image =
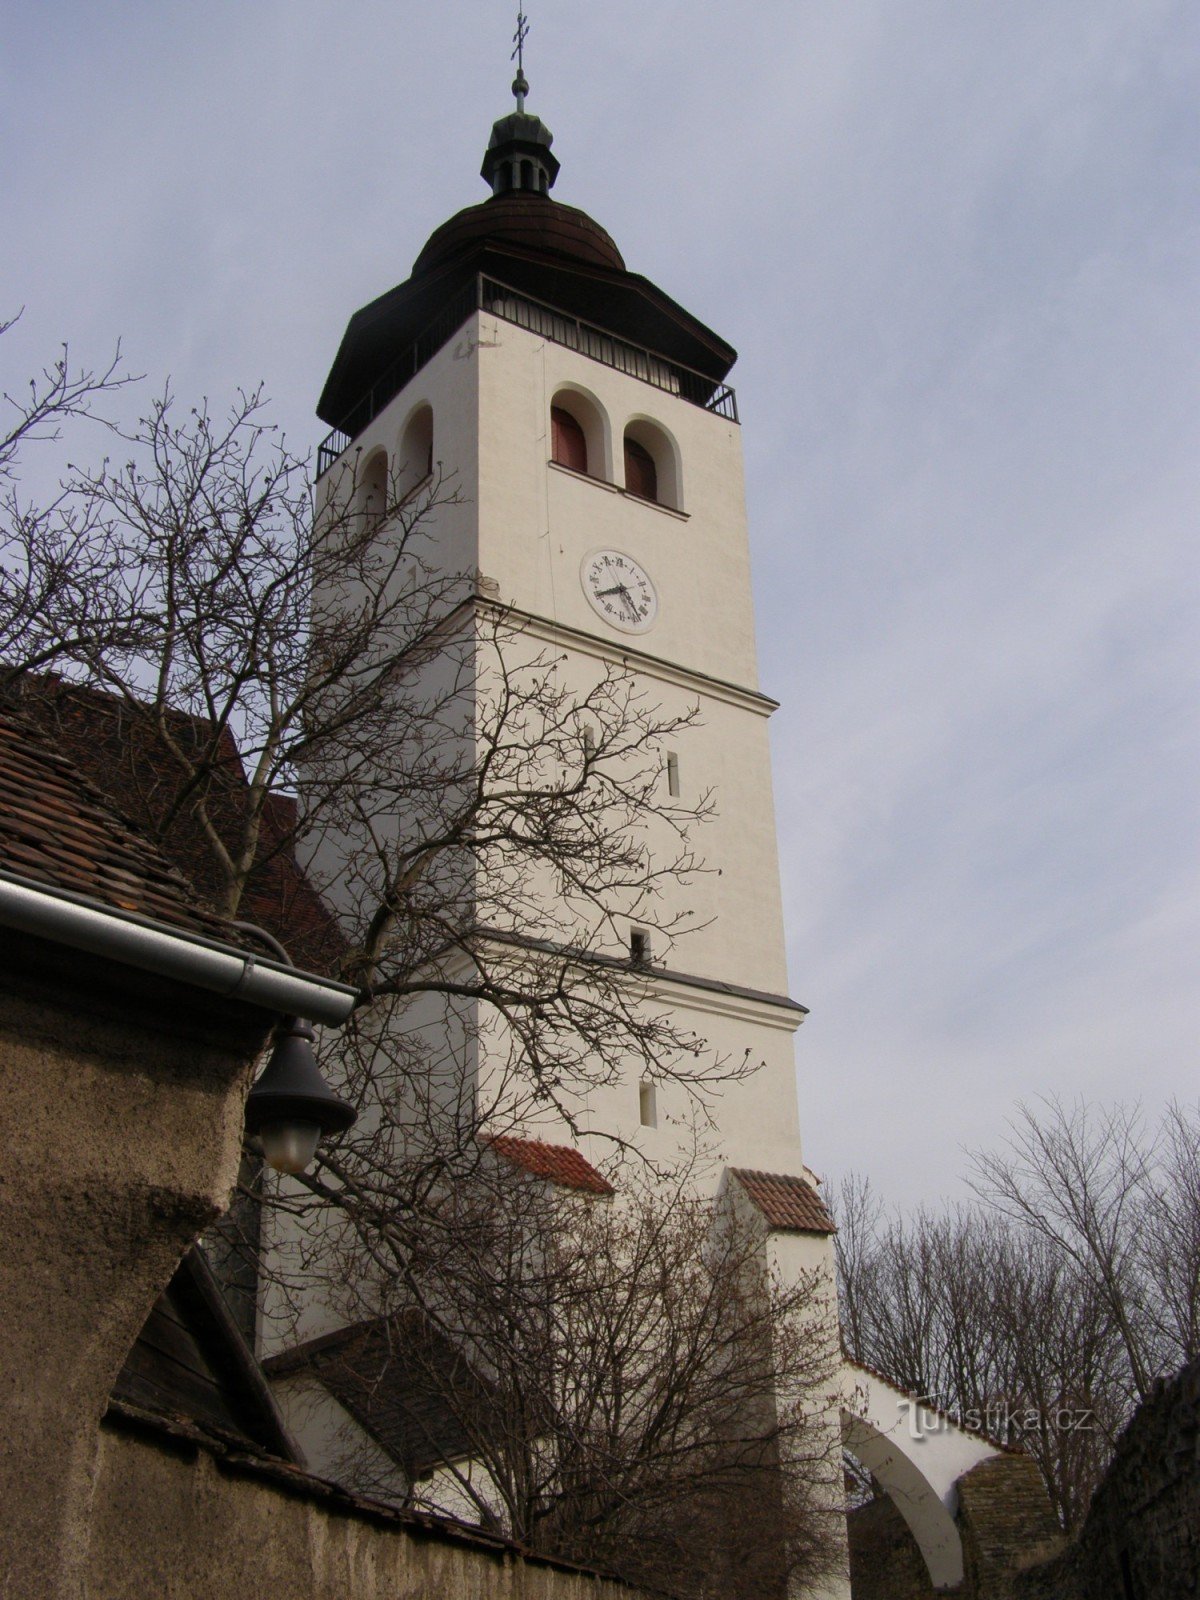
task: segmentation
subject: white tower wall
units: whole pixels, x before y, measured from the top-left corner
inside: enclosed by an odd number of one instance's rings
[[[733,1164],[799,1171],[801,1161],[791,1036],[804,1013],[783,1001],[786,969],[767,730],[773,703],[758,692],[740,433],[735,422],[488,312],[477,312],[364,430],[342,462],[363,464],[382,448],[396,472],[407,421],[421,405],[433,409],[433,455],[461,503],[436,510],[429,550],[445,570],[479,577],[483,595],[511,609],[511,622],[523,631],[522,652],[556,655],[564,682],[585,685],[614,662],[634,674],[651,702],[669,711],[698,710],[698,723],[680,734],[673,750],[682,804],[710,796],[714,814],[694,834],[705,870],[668,889],[662,914],[685,913],[693,931],[652,952],[651,973],[630,975],[670,1007],[679,1025],[700,1035],[723,1057],[763,1063],[757,1075],[725,1088],[711,1104],[713,1152]],[[696,1109],[678,1086],[658,1089],[656,1128],[640,1124],[640,1064],[631,1061],[629,1081],[593,1091],[580,1106],[589,1155],[607,1153],[600,1131],[616,1132],[662,1157],[678,1146]],[[620,550],[650,573],[660,606],[653,628],[633,636],[606,624],[589,605],[581,583],[582,562],[599,547]],[[674,471],[665,482],[679,508],[646,501],[624,490],[623,438],[628,424],[652,424],[669,445]],[[588,477],[552,462],[550,406],[582,396],[591,425]],[[562,1126],[532,1129],[547,1138],[565,1138]],[[613,935],[608,953],[622,955],[626,937]],[[337,492],[337,466],[325,478],[326,491]]]

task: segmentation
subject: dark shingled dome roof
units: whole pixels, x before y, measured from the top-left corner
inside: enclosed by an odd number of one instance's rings
[[[318,415],[333,428],[354,439],[496,286],[582,321],[701,376],[690,397],[702,404],[725,378],[737,355],[731,346],[647,280],[629,271],[613,238],[585,212],[549,198],[558,169],[547,127],[523,110],[521,91],[517,110],[495,123],[481,172],[495,191],[488,200],[461,210],[433,232],[418,255],[408,279],[360,309],[351,317],[318,403]]]
[[[477,205],[462,210],[433,232],[413,264],[412,277],[424,275],[487,241],[561,256],[590,265],[623,271],[626,264],[610,235],[584,212],[538,193],[514,192],[492,197]]]

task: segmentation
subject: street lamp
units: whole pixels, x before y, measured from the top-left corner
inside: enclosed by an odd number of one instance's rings
[[[274,1048],[269,1063],[252,1088],[246,1101],[244,1125],[247,1135],[258,1138],[265,1160],[274,1170],[289,1174],[301,1173],[310,1165],[322,1136],[348,1129],[358,1119],[356,1108],[333,1093],[319,1069],[312,1046],[315,1035],[311,1022],[289,1015],[276,1027]],[[295,966],[287,950],[272,933],[252,923],[234,920],[232,926],[264,943],[285,965]]]
[[[266,1162],[277,1171],[290,1174],[302,1173],[312,1161],[321,1137],[347,1129],[358,1119],[355,1107],[332,1092],[318,1068],[312,1046],[315,1035],[312,1025],[300,1017],[287,1017],[277,1029],[270,1062],[249,1093],[245,1111],[245,1128],[250,1137],[258,1136]]]

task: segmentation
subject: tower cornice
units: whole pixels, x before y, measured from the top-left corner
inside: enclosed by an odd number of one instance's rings
[[[667,684],[707,696],[766,718],[779,708],[779,702],[758,690],[715,677],[619,642],[609,641],[582,629],[481,596],[475,596],[471,602],[477,610],[513,622],[520,633],[551,645],[568,647],[577,652],[608,663],[627,666]]]

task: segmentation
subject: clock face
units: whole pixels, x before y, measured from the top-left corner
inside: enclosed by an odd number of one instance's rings
[[[643,632],[652,627],[657,617],[658,599],[653,583],[641,567],[627,555],[613,549],[601,549],[585,557],[581,569],[581,582],[588,601],[601,618],[615,628],[632,633]]]

